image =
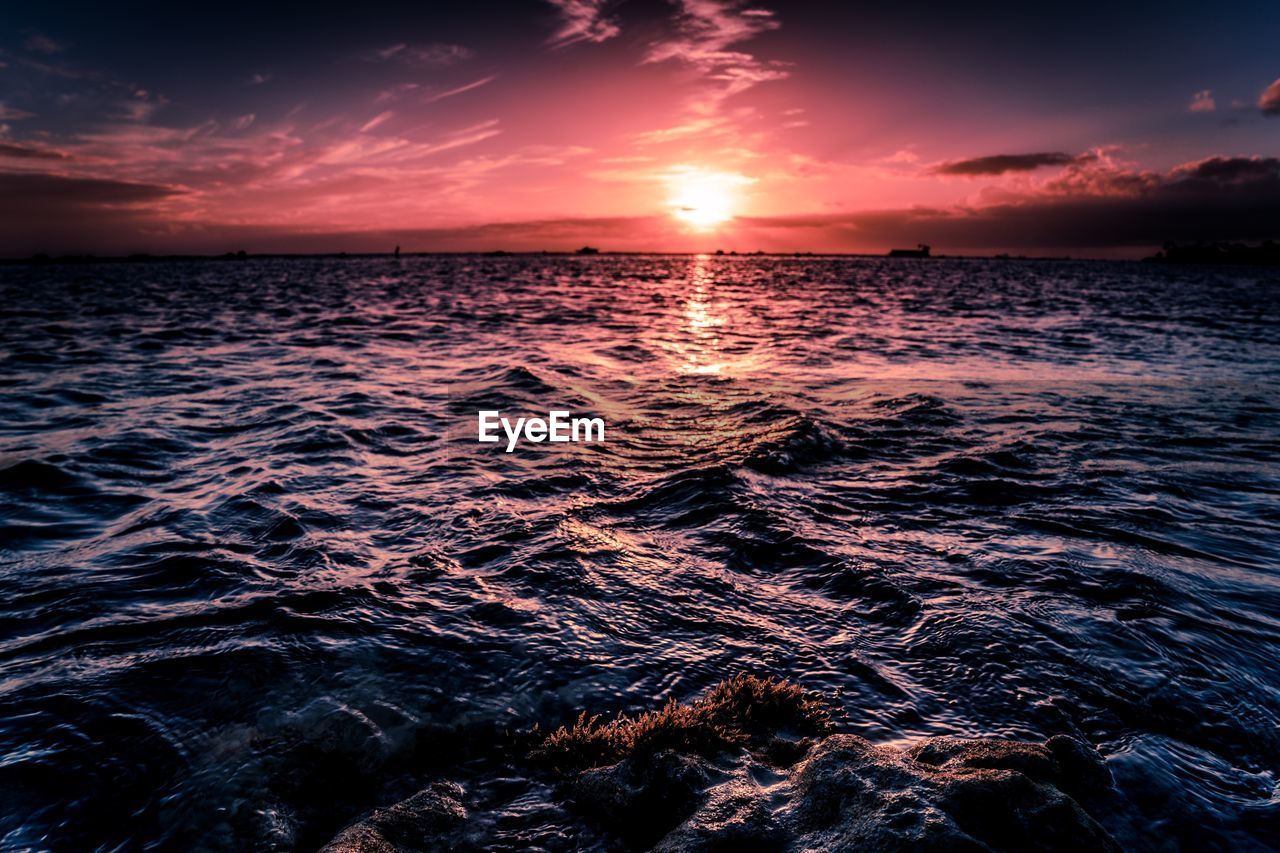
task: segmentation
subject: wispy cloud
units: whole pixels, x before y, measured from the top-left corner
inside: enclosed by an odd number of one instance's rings
[[[43,34],[36,32],[31,32],[24,41],[24,46],[26,50],[33,52],[49,55],[60,53],[66,49],[65,45]]]
[[[151,120],[155,113],[170,102],[163,94],[141,87],[131,80],[108,71],[82,67],[59,60],[46,60],[10,55],[14,67],[29,78],[32,73],[50,78],[32,86],[33,92],[45,91],[43,104],[55,105],[58,112],[74,104],[78,116],[83,122],[85,115],[92,114],[90,121],[120,121],[145,122]],[[11,110],[6,114],[4,105],[0,103],[0,120],[33,117],[27,110]],[[45,118],[49,113],[42,108],[40,115]],[[74,91],[66,91],[68,86],[74,87]]]
[[[477,80],[440,92],[430,95],[423,100],[423,103],[433,103],[471,91],[486,85],[496,79],[499,75],[493,74]]]
[[[452,164],[440,155],[491,139],[503,132],[496,118],[445,131],[382,135],[369,133],[394,115],[389,110],[357,127],[327,121],[303,130],[286,120],[265,126],[251,113],[224,123],[209,121],[189,127],[166,127],[118,119],[66,140],[56,154],[27,142],[3,140],[0,155],[27,170],[65,177],[69,168],[86,181],[175,188],[175,192],[138,197],[137,203],[150,205],[169,222],[228,222],[269,211],[270,219],[313,222],[345,216],[340,204],[368,204],[385,215],[378,202],[390,186],[399,194],[435,197],[437,185],[451,178]]]
[[[0,121],[14,121],[21,120],[33,117],[35,114],[27,111],[9,107],[0,101]]]
[[[415,67],[447,66],[472,58],[475,54],[470,48],[455,44],[437,43],[425,45],[411,45],[407,43],[399,43],[365,52],[359,55],[364,61],[378,63],[394,63]]]
[[[556,49],[581,42],[600,43],[615,37],[621,32],[615,20],[606,15],[607,0],[547,0],[560,11],[561,25],[547,41]]]
[[[722,116],[699,116],[691,117],[679,124],[639,133],[634,138],[639,144],[661,144],[726,131],[730,124],[730,120]]]
[[[700,68],[711,79],[723,84],[718,94],[721,99],[745,90],[759,83],[786,78],[788,74],[779,63],[764,61],[745,51],[729,49],[763,33],[778,29],[780,25],[772,11],[754,7],[748,8],[733,0],[681,0],[675,35],[652,44],[645,58],[646,62],[654,63],[675,60]]]
[[[16,144],[0,141],[0,158],[8,158],[22,160],[65,160],[69,159],[68,155],[55,149],[25,144]]]
[[[264,84],[272,79],[272,75],[269,73],[258,72],[250,76],[247,81],[248,85],[256,86]]]
[[[389,87],[378,92],[374,99],[374,103],[381,103],[398,99],[421,88],[421,84],[414,82],[402,82]]]
[[[1216,108],[1216,103],[1211,90],[1205,89],[1194,94],[1188,108],[1192,112],[1213,112]]]
[[[359,132],[366,133],[378,127],[393,117],[394,112],[389,110],[381,113],[368,121],[359,128]]]
[[[710,67],[729,65],[754,65],[758,62],[748,53],[727,51],[729,47],[779,27],[779,23],[771,11],[758,8],[744,8],[741,3],[733,0],[679,0],[680,13],[677,22],[677,32],[672,38],[654,42],[646,58],[650,63],[674,59]]]
[[[169,104],[168,99],[161,95],[156,95],[141,89],[132,92],[130,98],[120,101],[117,106],[114,118],[135,122],[148,122],[157,111]]]
[[[650,44],[643,61],[650,64],[674,62],[696,69],[703,84],[686,103],[686,118],[676,126],[647,132],[636,139],[641,142],[659,142],[711,133],[723,133],[736,127],[739,119],[749,118],[753,112],[749,107],[736,110],[732,119],[723,108],[726,100],[763,83],[785,79],[789,76],[784,63],[765,60],[741,48],[741,44],[761,34],[778,29],[780,24],[773,12],[762,8],[745,6],[740,0],[679,0],[673,34]]]
[[[421,146],[417,153],[422,156],[441,152],[475,144],[497,136],[502,133],[497,118],[449,133],[443,140],[434,143]]]
[[[1264,115],[1271,116],[1280,116],[1280,79],[1277,79],[1266,88],[1261,94],[1258,101],[1258,106]]]

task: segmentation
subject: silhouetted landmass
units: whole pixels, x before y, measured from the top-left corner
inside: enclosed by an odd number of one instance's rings
[[[1204,264],[1225,264],[1271,266],[1280,265],[1280,242],[1266,241],[1256,246],[1237,243],[1216,242],[1187,244],[1165,243],[1162,251],[1143,260],[1153,263]]]
[[[891,249],[888,253],[888,257],[897,258],[929,258],[931,255],[931,246],[924,244],[918,244],[917,249]]]

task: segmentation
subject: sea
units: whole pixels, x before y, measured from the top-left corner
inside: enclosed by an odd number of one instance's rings
[[[1102,822],[1129,849],[1271,849],[1280,833],[1280,275],[1276,270],[1098,261],[604,254],[269,258],[0,266],[0,849],[315,849],[360,814],[442,778],[461,784],[492,849],[608,847],[515,749],[523,735],[591,714],[632,713],[691,698],[738,671],[785,678],[828,696],[842,729],[885,744],[942,734],[1034,740],[1067,733],[1096,745],[1112,770],[1118,805]],[[490,409],[513,419],[562,410],[604,421],[603,442],[479,443],[476,415]]]

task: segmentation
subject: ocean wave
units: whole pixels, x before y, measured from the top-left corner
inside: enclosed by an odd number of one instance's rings
[[[512,759],[536,721],[572,721],[583,708],[632,714],[696,696],[736,670],[783,675],[829,695],[849,732],[896,743],[945,734],[1041,742],[1058,735],[1097,745],[1117,780],[1117,807],[1097,819],[1120,839],[1155,825],[1175,845],[1265,846],[1271,837],[1280,687],[1273,660],[1280,640],[1280,441],[1274,281],[1222,269],[1175,282],[1136,265],[941,260],[913,271],[867,258],[459,257],[22,267],[0,270],[0,388],[0,701],[0,847],[316,848],[368,809],[401,800],[418,781],[448,774],[490,816],[493,844],[616,846],[617,839],[562,804],[552,781]],[[474,442],[477,410],[539,416],[553,407],[601,415],[609,427],[602,444],[498,448]]]

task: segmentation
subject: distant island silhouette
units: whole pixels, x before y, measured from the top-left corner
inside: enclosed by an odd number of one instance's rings
[[[931,246],[922,243],[915,249],[902,249],[896,248],[889,251],[887,256],[893,258],[929,258],[931,255]]]
[[[1142,260],[1152,263],[1181,264],[1210,264],[1275,266],[1280,265],[1280,242],[1267,240],[1255,246],[1239,243],[1217,242],[1201,242],[1185,244],[1166,242],[1162,251]]]
[[[571,256],[708,255],[719,257],[778,257],[785,258],[828,257],[967,260],[974,261],[1015,261],[1124,260],[1077,258],[1069,256],[996,254],[992,255],[960,255],[934,254],[929,244],[919,244],[916,249],[894,248],[882,254],[869,252],[755,251],[718,250],[703,252],[622,251],[602,249],[587,245],[575,250],[538,250],[516,251],[499,249],[489,250],[402,252],[399,245],[390,252],[273,252],[251,253],[243,249],[219,254],[154,254],[143,252],[121,255],[72,254],[56,255],[38,253],[25,257],[0,258],[0,265],[61,265],[190,261],[242,261],[254,259],[321,258],[348,259],[398,258],[419,256],[484,255],[498,257],[513,255]],[[1200,264],[1280,266],[1280,241],[1268,240],[1256,245],[1225,241],[1184,243],[1166,242],[1161,250],[1140,259],[1144,262],[1160,264]]]

